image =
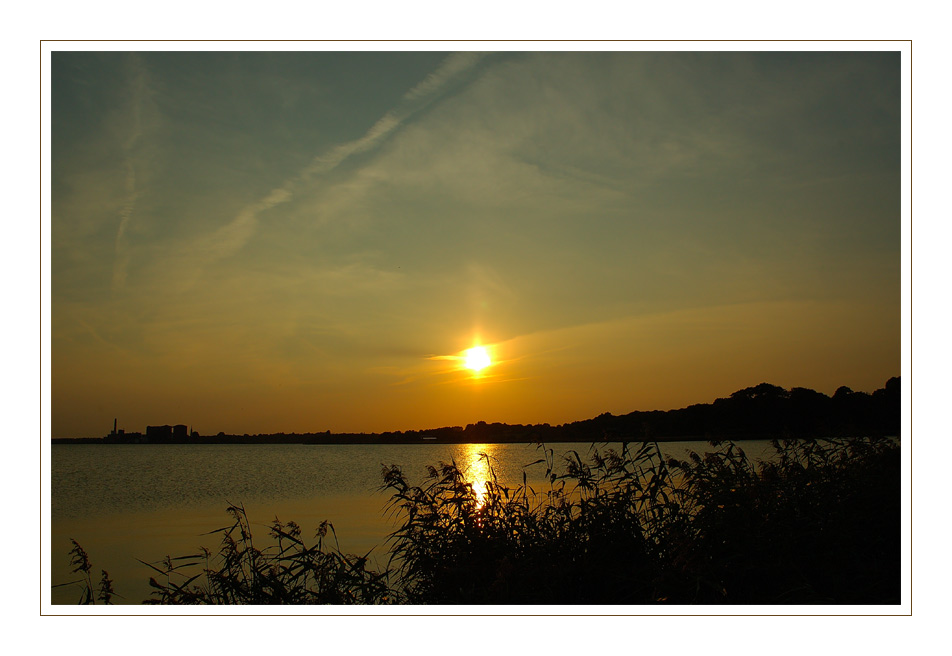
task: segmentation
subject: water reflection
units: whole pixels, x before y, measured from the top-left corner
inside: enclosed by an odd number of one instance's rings
[[[486,503],[487,485],[492,479],[491,468],[496,459],[496,455],[499,445],[489,444],[465,444],[459,446],[462,450],[459,461],[460,467],[467,482],[471,484],[476,497],[477,508],[481,508]]]

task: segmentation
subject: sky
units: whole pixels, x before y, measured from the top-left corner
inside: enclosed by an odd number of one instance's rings
[[[118,426],[132,432],[157,424],[187,424],[199,433],[354,432],[418,429],[487,421],[560,424],[602,414],[685,407],[763,382],[832,393],[841,385],[869,393],[900,373],[901,323],[900,54],[896,52],[53,52],[51,60],[51,408],[53,437],[98,436]],[[493,363],[477,373],[465,367],[464,350],[484,344]]]

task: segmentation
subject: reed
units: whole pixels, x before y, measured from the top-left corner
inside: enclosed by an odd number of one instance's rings
[[[79,605],[94,605],[97,601],[106,605],[112,604],[113,597],[122,597],[113,590],[113,583],[106,570],[102,570],[98,586],[94,586],[92,579],[92,565],[87,553],[76,540],[70,539],[73,546],[69,553],[71,566],[73,566],[72,573],[81,574],[81,578],[75,580],[53,585],[52,588],[72,586],[76,587],[80,592]]]
[[[328,522],[322,522],[315,535],[316,540],[309,547],[303,538],[300,527],[292,521],[285,524],[276,517],[269,527],[270,544],[262,548],[257,546],[245,509],[240,504],[227,507],[234,522],[205,535],[222,534],[219,550],[215,557],[205,548],[196,554],[166,559],[159,563],[142,563],[159,575],[151,577],[152,597],[142,603],[159,604],[373,604],[391,603],[387,574],[367,569],[368,556],[358,557],[340,552],[333,526]],[[328,545],[328,534],[334,538],[335,546]]]
[[[887,439],[774,440],[775,456],[762,463],[752,462],[737,444],[712,442],[713,452],[705,454],[690,453],[686,460],[664,459],[656,443],[623,443],[619,449],[593,445],[586,459],[571,451],[557,469],[550,449],[544,453],[548,489],[539,493],[525,483],[513,489],[500,485],[493,474],[482,499],[453,462],[432,468],[423,485],[410,486],[399,467],[384,468],[384,487],[392,493],[391,509],[403,522],[390,537],[391,566],[402,592],[411,603],[466,604],[646,604],[899,603],[900,522],[899,451],[896,443]]]

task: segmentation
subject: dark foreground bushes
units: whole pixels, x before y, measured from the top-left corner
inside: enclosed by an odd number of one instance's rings
[[[296,523],[273,522],[267,546],[257,545],[242,507],[228,508],[234,523],[217,531],[223,539],[217,554],[206,551],[151,564],[153,597],[144,603],[193,604],[352,604],[900,604],[900,462],[898,445],[888,439],[774,441],[776,455],[765,464],[751,462],[736,444],[711,442],[716,450],[681,461],[664,459],[655,443],[622,444],[620,449],[594,447],[585,459],[572,451],[557,470],[551,450],[534,465],[545,466],[548,483],[544,492],[524,485],[509,489],[491,476],[484,492],[477,492],[453,463],[431,468],[423,485],[411,485],[398,466],[384,467],[384,488],[391,493],[390,509],[400,526],[389,538],[390,559],[383,571],[368,567],[368,558],[342,554],[328,539],[334,528],[324,522],[309,547]],[[108,601],[113,593],[105,572],[95,593],[87,560],[73,551],[85,603]]]

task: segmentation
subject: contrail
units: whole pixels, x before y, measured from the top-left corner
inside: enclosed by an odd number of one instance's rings
[[[120,221],[115,241],[115,255],[112,282],[112,289],[114,293],[124,289],[128,266],[131,259],[124,239],[127,228],[134,211],[137,198],[137,193],[135,187],[135,169],[133,164],[127,157],[126,166],[127,171],[126,178],[126,188],[128,195],[125,205],[120,212]]]
[[[325,174],[335,169],[351,156],[371,150],[378,145],[409,118],[433,102],[445,86],[462,74],[472,69],[484,58],[486,53],[453,53],[446,57],[437,68],[413,88],[406,92],[397,106],[385,114],[358,139],[338,145],[316,157],[299,175],[292,178],[261,200],[245,208],[228,224],[219,228],[207,238],[199,248],[205,262],[222,258],[239,250],[253,235],[257,227],[257,215],[261,212],[291,200],[298,185],[316,175]]]
[[[112,281],[112,292],[116,293],[124,288],[129,264],[131,259],[126,243],[125,236],[134,212],[138,194],[136,188],[136,173],[132,155],[142,135],[142,104],[147,85],[146,72],[138,57],[133,53],[129,59],[129,66],[134,72],[132,111],[132,132],[122,145],[125,158],[126,175],[125,184],[127,195],[126,203],[120,212],[120,220],[115,241],[115,254]]]

